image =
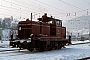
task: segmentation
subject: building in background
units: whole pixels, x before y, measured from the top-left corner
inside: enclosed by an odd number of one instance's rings
[[[83,34],[85,35],[81,35],[85,40],[89,40],[89,34]]]

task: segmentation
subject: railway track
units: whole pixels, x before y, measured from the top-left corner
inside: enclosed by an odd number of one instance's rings
[[[80,60],[90,60],[90,56],[88,57],[77,59]],[[74,45],[85,44],[90,43],[90,42],[83,42],[85,43],[80,43],[72,44],[70,45]]]
[[[88,57],[87,57],[79,59],[77,60],[90,60],[90,56]]]
[[[19,51],[21,49],[13,49],[9,50],[0,50],[0,52],[10,51],[14,51],[18,50]]]
[[[85,44],[90,43],[90,42],[85,42],[81,43],[76,43],[70,45],[74,45]]]
[[[27,54],[32,54],[32,52],[27,51],[23,51],[23,48],[19,53],[19,49],[12,49],[10,50],[0,50],[0,52],[3,56],[0,56],[1,57],[14,56]],[[88,57],[77,59],[78,60],[90,60],[90,56]],[[77,45],[82,44],[86,44],[90,43],[90,42],[82,42],[84,43],[80,43],[70,44],[73,45]],[[10,52],[9,53],[9,51],[10,51]],[[12,51],[13,51],[13,52],[12,53]],[[4,54],[5,54],[6,55],[4,55]],[[8,56],[8,54],[9,54],[9,55]]]
[[[20,49],[11,49],[9,50],[0,50],[0,52],[11,51],[17,51],[15,50],[20,51]],[[82,43],[77,43],[71,44],[69,45],[74,45],[85,44],[90,43],[90,42],[86,42]],[[23,50],[22,48],[21,50]],[[68,46],[68,45],[67,44],[67,46]]]
[[[11,50],[1,50],[0,53],[1,54],[0,57],[4,57],[15,56],[28,54],[33,54],[33,52],[28,51],[24,49],[21,49],[21,51],[18,49],[13,49]]]

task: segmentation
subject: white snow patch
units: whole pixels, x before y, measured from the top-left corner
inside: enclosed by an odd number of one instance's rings
[[[63,48],[59,50],[55,50],[42,52],[30,52],[26,50],[23,50],[19,52],[18,51],[6,52],[0,52],[0,60],[75,60],[86,57],[90,56],[90,45],[88,44],[81,44],[79,45],[70,45],[65,47],[67,48]],[[1,50],[4,49],[6,49],[4,48],[0,48]],[[13,49],[11,48],[6,48],[7,49]],[[0,44],[1,46],[1,42]]]

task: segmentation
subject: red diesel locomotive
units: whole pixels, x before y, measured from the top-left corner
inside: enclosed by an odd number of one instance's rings
[[[10,45],[14,47],[19,47],[20,49],[24,48],[22,49],[28,49],[30,51],[37,50],[42,51],[56,49],[60,49],[66,45],[68,43],[69,45],[70,41],[70,37],[69,39],[66,39],[66,27],[62,27],[62,20],[56,19],[51,17],[47,17],[47,14],[46,14],[41,17],[43,18],[38,18],[38,21],[33,21],[28,19],[25,21],[20,21],[18,24],[18,32],[17,39],[13,40],[11,37],[11,40]]]

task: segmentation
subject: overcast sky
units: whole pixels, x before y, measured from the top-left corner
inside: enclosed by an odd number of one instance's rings
[[[4,16],[2,17],[7,16],[11,16],[11,15],[18,18],[30,18],[30,14],[31,12],[36,16],[32,18],[35,18],[40,17],[45,13],[47,13],[49,17],[50,16],[52,15],[52,16],[63,20],[67,20],[74,17],[78,16],[87,15],[87,11],[88,13],[89,11],[88,16],[90,14],[89,10],[90,12],[90,0],[0,0],[0,12],[1,10],[0,14],[1,12],[0,16]],[[88,8],[88,11],[87,10]]]

